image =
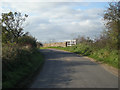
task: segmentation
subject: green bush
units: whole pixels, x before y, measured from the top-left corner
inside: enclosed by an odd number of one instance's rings
[[[31,36],[21,36],[23,37],[19,37],[18,42],[19,44],[23,46],[28,45],[30,45],[32,47],[37,47],[37,44],[36,39]]]
[[[92,53],[91,47],[87,46],[89,45],[82,44],[80,44],[78,45],[70,47],[73,49],[70,49],[71,51],[82,55],[90,55],[91,51]]]
[[[53,48],[60,49],[76,53],[84,56],[88,56],[93,58],[97,60],[98,61],[102,61],[100,62],[106,63],[114,67],[119,68],[120,68],[120,66],[118,66],[118,50],[114,49],[112,49],[108,46],[104,47],[105,48],[100,48],[94,45],[89,45],[84,43],[80,43],[80,44],[74,46],[66,47],[50,47]]]
[[[93,52],[90,56],[90,57],[94,58],[99,61],[101,61],[105,63],[107,63],[117,68],[119,68],[118,65],[118,50],[110,50],[106,48],[104,48]]]
[[[34,73],[35,70],[40,66],[41,66],[42,62],[43,62],[43,58],[42,56],[37,49],[33,48],[35,49],[31,49],[29,48],[27,49],[23,48],[19,45],[15,43],[9,43],[7,44],[3,44],[2,53],[2,69],[3,71],[2,76],[2,80],[3,88],[9,88],[13,87],[12,88],[16,86],[19,83],[25,78],[26,78],[27,75]]]

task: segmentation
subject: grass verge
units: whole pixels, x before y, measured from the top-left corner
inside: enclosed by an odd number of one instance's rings
[[[21,59],[22,59],[20,63],[19,61],[14,63],[13,62],[8,64],[10,69],[8,69],[8,68],[4,70],[3,68],[3,81],[2,86],[3,90],[5,88],[21,88],[26,87],[27,82],[28,84],[28,78],[29,80],[31,76],[32,77],[37,70],[43,65],[44,61],[44,56],[37,50],[32,51],[34,52],[27,54],[29,55],[24,56],[24,57],[23,59],[21,55]],[[17,65],[16,66],[12,64],[16,64],[17,62]]]
[[[90,47],[90,46],[83,44],[79,44],[81,45],[77,45],[69,47],[44,47],[46,48],[43,47],[42,49],[52,48],[57,49],[68,51],[79,54],[79,55],[86,56],[90,57],[96,60],[97,61],[101,61],[99,62],[105,63],[118,69],[120,69],[120,66],[117,64],[119,63],[118,60],[118,50],[110,50],[109,48],[105,47],[106,48],[95,49],[94,47]]]

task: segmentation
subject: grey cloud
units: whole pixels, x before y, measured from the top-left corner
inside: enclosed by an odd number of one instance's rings
[[[41,2],[35,3],[21,3],[17,4],[14,2],[12,3],[10,3],[10,8],[16,10],[20,11],[25,13],[25,12],[29,13],[29,17],[27,21],[29,24],[25,29],[25,31],[28,31],[39,40],[42,40],[47,41],[54,38],[54,39],[58,40],[62,40],[71,39],[77,36],[78,34],[83,35],[89,36],[93,38],[95,34],[96,35],[99,35],[102,30],[102,26],[103,28],[104,26],[102,23],[101,17],[99,14],[103,13],[103,9],[97,8],[88,9],[84,10],[79,7],[89,6],[90,3],[39,3]],[[8,4],[9,3],[6,3],[6,7]],[[72,35],[73,34],[75,35]]]

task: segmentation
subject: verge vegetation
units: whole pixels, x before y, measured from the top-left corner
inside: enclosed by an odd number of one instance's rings
[[[78,54],[82,56],[87,56],[93,58],[97,61],[101,61],[100,62],[108,64],[116,68],[120,68],[120,66],[117,64],[119,64],[118,57],[118,50],[112,50],[107,47],[99,49],[95,49],[95,47],[89,46],[85,44],[83,44],[83,43],[78,45],[66,47],[47,47],[49,48],[53,48],[63,50],[72,52]],[[42,48],[45,49],[47,48]]]
[[[24,33],[23,30],[23,23],[26,19],[29,16],[27,15],[22,15],[21,13],[17,12],[11,12],[7,13],[3,13],[2,15],[2,19],[0,19],[0,29],[2,29],[2,88],[15,88],[20,87],[20,88],[24,87],[26,83],[29,83],[26,81],[28,77],[32,77],[35,72],[41,67],[44,61],[44,57],[43,56],[40,52],[38,48],[42,45],[39,41],[38,43],[37,41],[33,36],[29,35],[28,31],[27,33]]]
[[[117,68],[120,68],[118,57],[118,55],[120,51],[120,2],[111,2],[108,7],[104,12],[103,18],[105,22],[105,27],[106,27],[104,31],[101,33],[100,37],[93,40],[88,37],[87,38],[83,36],[79,36],[76,38],[77,44],[77,45],[69,47],[50,47],[52,48],[61,49],[69,51],[82,55],[91,57],[95,59],[104,63],[106,63],[113,66]]]

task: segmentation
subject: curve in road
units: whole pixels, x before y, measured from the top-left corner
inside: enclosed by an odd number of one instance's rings
[[[42,69],[35,79],[30,88],[118,88],[118,77],[107,71],[98,64],[89,60],[89,59],[82,57],[73,53],[68,52],[59,50],[51,49],[41,49],[43,50],[39,50],[45,55],[45,63]]]

